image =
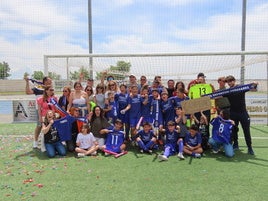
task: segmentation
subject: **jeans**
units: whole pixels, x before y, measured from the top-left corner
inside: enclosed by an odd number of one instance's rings
[[[67,155],[66,154],[66,150],[63,144],[59,141],[58,142],[52,143],[45,143],[46,151],[48,157],[51,158],[55,157],[57,151],[58,155],[63,156]]]
[[[234,152],[233,147],[231,143],[225,143],[216,141],[212,138],[209,139],[209,144],[212,146],[213,150],[218,151],[221,146],[223,146],[225,153],[226,156],[228,157],[232,157],[234,156]]]

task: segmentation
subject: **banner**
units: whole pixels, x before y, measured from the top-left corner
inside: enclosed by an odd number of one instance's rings
[[[203,96],[210,96],[208,97],[213,98],[226,95],[228,94],[240,92],[244,92],[252,90],[256,90],[257,86],[255,83],[249,83],[251,84],[239,85],[238,85],[234,87],[222,90],[216,91],[212,93],[206,94]]]
[[[16,122],[36,122],[38,118],[37,116],[36,105],[36,101],[34,100],[13,100],[13,121]]]

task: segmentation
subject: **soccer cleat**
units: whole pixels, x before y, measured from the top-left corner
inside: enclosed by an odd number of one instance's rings
[[[83,153],[79,153],[78,152],[77,157],[82,158],[80,157],[85,157],[85,154]]]
[[[253,150],[252,147],[249,147],[248,150],[248,154],[252,155],[256,155],[255,154]]]
[[[201,158],[201,154],[197,153],[196,152],[194,157],[197,158]]]
[[[178,158],[181,158],[179,159],[184,160],[185,159],[183,155],[183,153],[178,153]]]
[[[144,150],[142,149],[140,149],[140,153],[144,153]]]
[[[169,159],[164,155],[159,155],[158,158],[160,161],[167,161]]]
[[[97,151],[93,151],[95,152],[91,153],[91,156],[97,156]]]
[[[149,154],[152,154],[153,152],[150,148],[148,151]]]

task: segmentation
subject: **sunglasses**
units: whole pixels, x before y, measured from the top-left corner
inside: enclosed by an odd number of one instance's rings
[[[63,90],[63,92],[69,92],[67,90]]]
[[[108,86],[115,86],[115,84],[111,84]]]
[[[86,91],[93,91],[91,89],[87,89]]]
[[[54,91],[54,89],[49,89],[49,91]]]

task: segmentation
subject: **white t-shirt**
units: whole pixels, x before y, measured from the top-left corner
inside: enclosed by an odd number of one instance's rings
[[[91,148],[94,144],[94,143],[96,140],[92,133],[91,132],[85,135],[81,133],[78,134],[77,138],[76,143],[80,142],[80,144],[79,148],[83,149],[87,149]]]

